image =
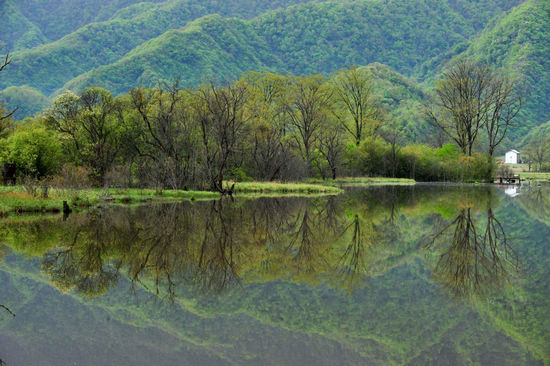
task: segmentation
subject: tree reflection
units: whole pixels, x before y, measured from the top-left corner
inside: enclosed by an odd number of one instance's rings
[[[511,274],[518,271],[519,267],[518,258],[510,244],[503,226],[495,216],[491,207],[487,211],[485,224],[476,218],[471,208],[465,208],[460,210],[454,219],[436,233],[428,247],[432,248],[441,253],[433,272],[434,277],[448,289],[454,296],[462,298],[487,295],[491,289],[499,288],[510,279]]]
[[[186,290],[217,293],[238,288],[245,282],[280,280],[318,285],[322,284],[351,292],[365,285],[369,276],[381,274],[401,263],[418,250],[418,239],[425,234],[426,221],[441,206],[431,206],[432,202],[445,202],[443,209],[457,206],[456,200],[464,200],[464,191],[448,189],[434,200],[434,193],[428,190],[430,201],[420,193],[411,194],[412,189],[400,187],[376,188],[349,193],[346,197],[263,199],[234,201],[227,199],[207,202],[158,204],[133,208],[113,207],[70,216],[65,220],[28,222],[0,227],[0,236],[7,237],[18,247],[50,248],[42,252],[42,269],[61,291],[76,291],[89,296],[104,294],[121,280],[128,280],[132,289],[144,288],[153,295],[174,300]],[[491,210],[487,213],[487,226],[482,228],[470,209],[464,209],[437,233],[430,247],[442,253],[434,272],[436,277],[458,294],[480,291],[486,284],[507,275],[514,258],[503,229]],[[475,197],[475,202],[487,203],[487,198]]]
[[[79,225],[75,226],[73,231],[69,233],[67,238],[68,242],[64,245],[46,254],[42,261],[42,269],[61,290],[68,291],[75,289],[86,296],[92,296],[106,293],[118,281],[120,264],[107,262],[107,249],[109,242],[107,237],[110,233],[110,224],[105,216],[104,212],[98,210],[89,215],[88,219]]]
[[[353,289],[355,283],[358,276],[366,273],[366,249],[360,223],[359,215],[355,213],[353,221],[348,227],[347,230],[351,230],[352,234],[344,253],[340,259],[340,272],[342,275],[342,279],[343,287],[350,289]]]

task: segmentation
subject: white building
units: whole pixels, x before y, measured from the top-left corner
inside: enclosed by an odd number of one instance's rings
[[[505,163],[508,164],[519,164],[521,163],[520,152],[516,150],[509,150],[505,155]]]

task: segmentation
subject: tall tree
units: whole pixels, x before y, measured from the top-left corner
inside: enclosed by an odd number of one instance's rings
[[[150,178],[158,187],[177,189],[195,185],[197,176],[197,138],[196,124],[192,117],[192,108],[189,101],[190,96],[179,89],[178,82],[151,90],[135,89],[130,92],[130,101],[131,109],[135,112],[127,116],[125,120],[129,133],[127,134],[128,142],[140,157],[149,162],[145,168],[149,173]]]
[[[210,184],[210,188],[224,194],[232,193],[231,189],[227,190],[222,184],[232,159],[236,158],[242,150],[243,133],[246,127],[246,117],[243,112],[246,98],[246,88],[236,85],[220,87],[211,84],[201,88],[198,92],[198,98],[195,108],[196,115],[199,123],[202,138],[203,154],[207,178]]]
[[[353,138],[358,146],[365,134],[374,135],[376,134],[381,125],[381,109],[379,103],[374,94],[374,86],[372,80],[372,75],[367,71],[356,66],[351,66],[340,71],[334,76],[332,81],[334,88],[334,93],[339,106],[335,110],[335,115],[342,126]]]
[[[437,100],[435,109],[430,107],[427,111],[428,116],[433,124],[444,131],[459,147],[465,154],[472,155],[473,147],[482,128],[487,121],[492,102],[493,73],[488,66],[474,63],[466,60],[462,60],[443,73],[443,78],[436,87]]]
[[[341,163],[345,152],[343,141],[343,132],[341,126],[333,124],[322,130],[319,140],[319,151],[328,165],[330,172],[331,179],[336,179],[337,173]]]
[[[304,77],[296,77],[295,79],[291,97],[287,104],[287,109],[290,124],[295,131],[294,137],[298,148],[303,158],[306,162],[311,174],[312,166],[312,151],[320,136],[320,131],[327,118],[328,110],[331,103],[332,92],[328,87],[323,76],[319,75]]]
[[[120,148],[117,126],[121,126],[123,119],[119,102],[106,90],[99,88],[87,88],[78,96],[71,93],[67,93],[59,97],[54,103],[52,107],[46,114],[46,122],[48,126],[67,136],[72,143],[72,154],[75,159],[89,166],[92,170],[92,177],[96,184],[102,185],[106,174],[113,164]]]
[[[521,110],[522,104],[522,98],[519,87],[517,82],[510,80],[508,77],[494,73],[492,76],[491,86],[489,92],[490,104],[485,125],[488,141],[488,153],[492,157],[496,148],[504,139],[510,127],[512,127],[515,118]]]
[[[248,96],[246,106],[247,113],[250,117],[251,133],[249,137],[250,155],[250,164],[253,168],[255,178],[269,180],[280,179],[289,163],[289,156],[290,150],[288,141],[285,137],[287,125],[285,105],[288,96],[289,80],[284,76],[267,72],[263,73],[249,72],[242,81],[248,90]]]
[[[537,165],[537,170],[542,172],[542,167],[544,162],[548,160],[548,156],[550,152],[550,137],[544,135],[539,133],[531,138],[526,147],[527,154],[530,161],[534,161]]]

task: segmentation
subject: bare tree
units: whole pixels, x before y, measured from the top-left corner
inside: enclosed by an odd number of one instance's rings
[[[3,109],[2,105],[0,105],[0,136],[9,128],[10,124],[10,119],[17,110],[17,108],[11,111],[5,112]],[[11,63],[12,59],[10,55],[9,51],[7,51],[5,56],[0,60],[0,73]],[[4,48],[0,45],[0,51]]]
[[[492,81],[492,85],[490,89],[490,106],[485,124],[485,128],[488,139],[488,152],[490,156],[493,156],[495,149],[503,140],[508,132],[509,128],[513,126],[513,121],[520,111],[522,106],[522,99],[517,82],[510,80],[505,76],[493,74]]]
[[[200,89],[198,93],[199,101],[196,106],[197,117],[200,125],[203,146],[204,160],[206,171],[210,184],[210,188],[224,194],[232,194],[232,189],[227,190],[223,186],[224,177],[229,167],[231,159],[236,158],[240,149],[240,145],[246,125],[243,111],[246,95],[246,89],[238,85],[219,87],[211,84]]]
[[[356,145],[359,145],[366,132],[372,135],[376,134],[381,125],[380,121],[382,116],[380,105],[374,94],[374,87],[371,74],[369,72],[354,65],[336,74],[333,82],[335,95],[340,105],[335,114],[344,129],[354,138]]]
[[[443,73],[443,79],[436,88],[438,100],[435,104],[437,109],[428,108],[427,113],[430,120],[435,126],[441,129],[459,146],[463,153],[471,155],[475,143],[480,131],[486,122],[493,102],[492,98],[493,74],[489,67],[468,61],[459,61],[458,63]]]
[[[253,148],[252,157],[254,169],[257,173],[259,178],[271,181],[276,179],[281,176],[281,173],[284,167],[288,162],[289,158],[289,150],[283,139],[283,130],[275,126],[268,126],[264,124],[255,128],[253,138]]]
[[[195,136],[195,124],[192,117],[191,107],[179,87],[179,82],[151,90],[135,89],[130,92],[130,98],[133,109],[137,111],[137,118],[127,118],[130,128],[135,133],[127,136],[129,142],[138,155],[150,163],[146,168],[157,187],[177,189],[195,185],[197,176],[197,156]]]
[[[250,72],[246,75],[245,84],[248,90],[246,109],[251,118],[252,133],[250,137],[252,149],[251,154],[251,163],[256,173],[255,178],[271,180],[281,178],[291,158],[288,139],[284,139],[287,128],[287,123],[284,99],[288,97],[289,79],[283,76],[267,72],[263,73]]]
[[[381,134],[385,141],[390,144],[391,149],[390,162],[390,169],[392,177],[396,177],[397,173],[398,161],[398,155],[400,148],[400,144],[402,140],[403,135],[401,131],[395,123],[391,123],[383,127]]]
[[[341,159],[344,154],[344,147],[342,141],[342,130],[337,127],[333,129],[331,128],[324,129],[319,140],[319,151],[326,161],[329,167],[332,179],[336,179],[337,172]]]

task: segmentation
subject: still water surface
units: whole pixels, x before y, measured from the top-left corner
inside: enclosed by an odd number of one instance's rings
[[[17,315],[0,309],[0,359],[8,365],[544,365],[550,363],[550,189],[523,187],[518,194],[493,187],[416,185],[351,189],[336,197],[242,199],[101,209],[68,217],[10,217],[0,221],[0,301]]]

